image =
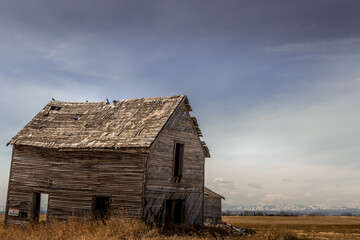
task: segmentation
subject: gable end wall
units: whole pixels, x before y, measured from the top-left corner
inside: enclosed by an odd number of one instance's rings
[[[185,200],[185,223],[190,224],[203,224],[203,203],[204,181],[204,171],[205,155],[198,135],[186,107],[183,102],[173,114],[151,147],[147,163],[147,170],[145,188],[145,197],[144,218],[148,221],[154,221],[163,224],[165,220],[165,204],[166,200],[170,200],[181,199]],[[176,182],[176,180],[173,176],[174,152],[174,144],[177,142],[184,144],[184,153],[182,177],[180,182]]]

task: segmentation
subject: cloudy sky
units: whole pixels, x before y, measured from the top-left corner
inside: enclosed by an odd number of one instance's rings
[[[12,147],[6,147],[6,142],[53,98],[68,101],[95,101],[186,94],[190,101],[212,155],[206,162],[206,185],[226,197],[225,205],[234,207],[255,204],[275,204],[292,203],[360,207],[360,109],[360,2],[348,1],[237,0],[215,1],[211,0],[181,1],[170,0],[138,1],[99,0],[25,1],[1,0],[0,5],[0,110],[1,114],[0,135],[0,205],[5,202]]]

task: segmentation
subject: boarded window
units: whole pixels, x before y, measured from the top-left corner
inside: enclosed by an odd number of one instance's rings
[[[175,143],[174,158],[174,173],[173,171],[174,177],[181,177],[182,175],[183,166],[184,148],[184,144],[179,143]]]

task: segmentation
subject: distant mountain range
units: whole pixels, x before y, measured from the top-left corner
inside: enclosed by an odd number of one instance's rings
[[[326,215],[336,215],[347,214],[360,215],[360,207],[356,208],[351,208],[344,206],[333,206],[325,204],[312,205],[292,204],[257,204],[253,205],[243,206],[230,205],[225,203],[222,206],[223,211],[230,211],[235,213],[239,212],[250,211],[258,212],[275,213],[282,211],[291,213],[300,214],[320,213]],[[0,214],[3,214],[5,211],[5,206],[0,204]]]
[[[259,211],[266,212],[276,212],[283,211],[287,212],[307,214],[316,212],[321,213],[325,215],[331,215],[349,213],[353,214],[360,215],[360,208],[351,208],[344,206],[334,206],[326,204],[311,205],[295,204],[259,204],[244,206],[237,206],[233,205],[223,204],[223,212],[228,210],[234,212],[250,211],[261,212]]]

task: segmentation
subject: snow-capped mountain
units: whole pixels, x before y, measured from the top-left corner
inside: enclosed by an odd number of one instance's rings
[[[345,212],[360,213],[360,207],[356,208],[351,208],[344,206],[335,206],[328,204],[305,205],[301,204],[258,204],[242,206],[223,204],[223,209],[224,211],[228,210],[233,211],[255,211],[274,212],[278,211],[297,212],[321,212],[326,211]]]

